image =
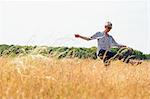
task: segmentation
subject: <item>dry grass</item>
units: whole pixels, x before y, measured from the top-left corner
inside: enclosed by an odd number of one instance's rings
[[[110,66],[106,67],[98,60],[82,59],[63,59],[59,60],[50,58],[43,57],[39,55],[35,56],[28,56],[24,57],[8,58],[0,57],[0,98],[3,99],[60,99],[150,99],[150,62],[146,61],[141,64],[137,66],[134,66],[117,61],[113,62]]]

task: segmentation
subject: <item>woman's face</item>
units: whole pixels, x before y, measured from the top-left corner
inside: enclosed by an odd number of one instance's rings
[[[113,28],[105,26],[106,33],[107,32],[108,32]]]

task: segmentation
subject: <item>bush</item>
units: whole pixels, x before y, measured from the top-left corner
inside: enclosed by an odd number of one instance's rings
[[[87,58],[95,59],[97,58],[96,53],[97,48],[95,47],[87,48],[83,48],[79,47],[81,48],[71,47],[72,48],[64,47],[55,47],[39,46],[26,46],[10,45],[11,46],[4,44],[2,45],[0,45],[0,56],[4,56],[2,55],[9,56],[14,56],[18,55],[22,54],[20,55],[35,54],[42,54],[40,55],[55,57],[60,59],[61,58],[77,58],[75,57],[84,59]],[[150,54],[143,54],[142,52],[135,50],[134,49],[133,54],[142,59],[150,59]],[[111,51],[117,53],[117,51],[120,49],[116,48],[112,48]]]

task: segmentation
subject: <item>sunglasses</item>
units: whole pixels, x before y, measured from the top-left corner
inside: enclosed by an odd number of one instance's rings
[[[112,27],[107,27],[108,29],[112,29]]]

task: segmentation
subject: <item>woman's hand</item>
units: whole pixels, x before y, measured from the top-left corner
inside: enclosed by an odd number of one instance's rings
[[[126,47],[128,46],[122,45],[119,47]]]
[[[75,34],[75,37],[78,38],[81,36],[79,34]]]

